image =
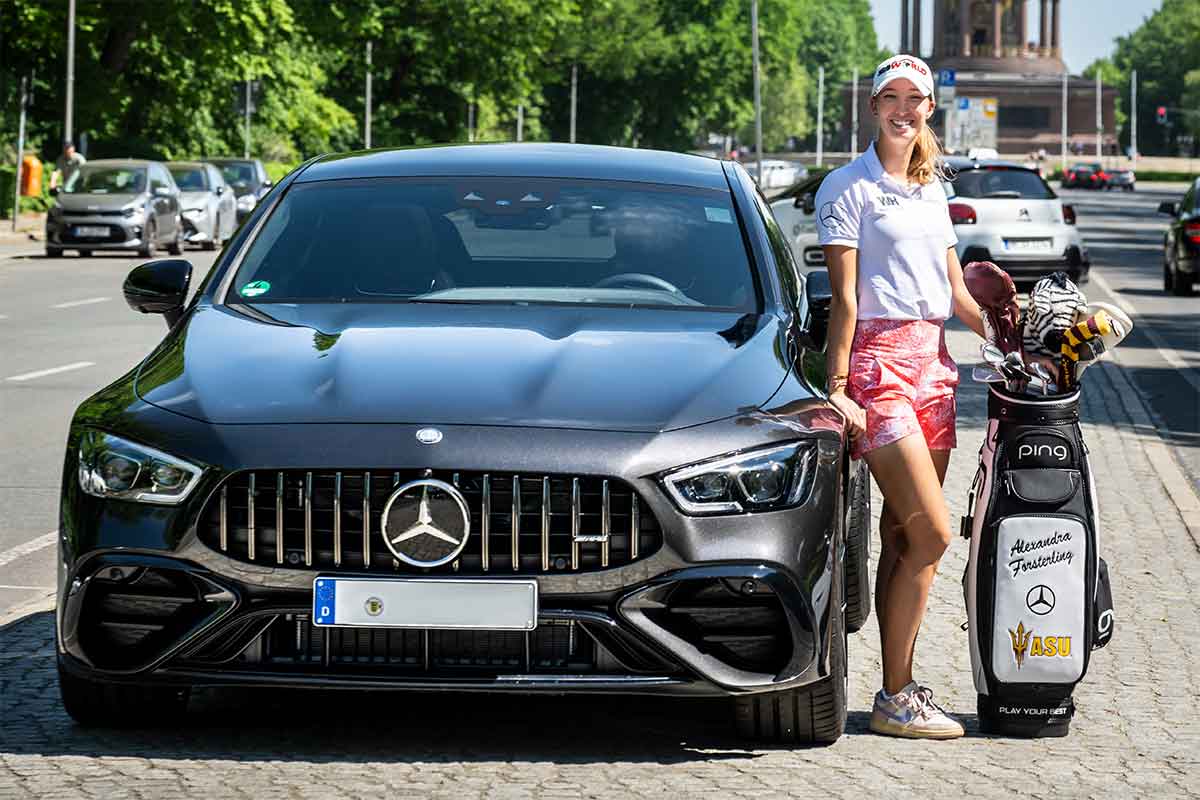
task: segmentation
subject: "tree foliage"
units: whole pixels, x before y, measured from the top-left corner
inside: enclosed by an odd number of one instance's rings
[[[467,140],[469,109],[474,108],[477,139],[513,139],[518,105],[524,107],[525,139],[568,139],[572,66],[578,73],[577,141],[685,150],[704,142],[709,133],[744,135],[753,125],[750,0],[78,0],[75,57],[74,139],[87,136],[89,156],[201,157],[241,153],[245,122],[239,106],[248,78],[260,84],[250,128],[251,151],[263,158],[291,162],[322,152],[354,149],[363,143],[366,42],[372,42],[373,146],[402,146]],[[867,0],[759,0],[766,139],[771,149],[815,134],[817,66],[824,65],[826,131],[835,130],[841,111],[840,92],[855,66],[868,71],[880,57]],[[34,99],[29,111],[29,142],[47,158],[56,156],[63,133],[67,0],[5,0],[0,3],[0,117],[6,131],[15,131],[18,80],[34,75]]]

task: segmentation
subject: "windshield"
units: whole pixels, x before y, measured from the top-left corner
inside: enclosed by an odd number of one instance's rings
[[[64,187],[65,193],[114,194],[136,194],[144,191],[146,184],[146,171],[142,168],[112,167],[94,167],[84,166],[67,181]]]
[[[176,183],[181,191],[205,191],[209,188],[204,170],[200,168],[176,167],[168,167]]]
[[[239,163],[224,163],[218,165],[224,178],[230,185],[242,188],[252,185],[256,182],[255,175],[254,164],[247,162]]]
[[[234,279],[230,297],[253,302],[414,302],[587,303],[628,306],[665,306],[751,311],[758,308],[754,280],[737,217],[726,192],[642,184],[552,179],[449,178],[445,179],[374,179],[293,185],[250,247]]]
[[[1056,196],[1046,183],[1036,174],[1025,170],[996,168],[960,171],[953,179],[954,192],[958,197],[971,198],[1051,199]]]

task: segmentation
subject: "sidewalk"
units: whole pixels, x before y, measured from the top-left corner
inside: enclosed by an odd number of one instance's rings
[[[956,538],[940,568],[916,650],[916,675],[967,725],[968,737],[954,742],[918,742],[870,736],[866,726],[880,670],[877,619],[851,638],[848,734],[830,748],[750,750],[730,736],[726,706],[645,698],[498,698],[443,696],[424,703],[425,714],[398,717],[355,704],[334,724],[282,723],[258,692],[207,695],[201,736],[190,730],[149,732],[88,731],[71,726],[58,704],[49,598],[0,618],[0,796],[59,796],[122,787],[135,797],[199,795],[252,798],[283,787],[303,786],[306,796],[336,797],[394,791],[407,796],[663,798],[681,793],[761,798],[890,796],[915,791],[929,797],[1195,797],[1200,769],[1200,551],[1172,494],[1161,444],[1121,366],[1106,361],[1085,375],[1081,415],[1098,488],[1102,553],[1110,566],[1116,618],[1112,644],[1094,653],[1088,675],[1075,692],[1078,714],[1066,739],[991,739],[979,734],[970,670],[961,582],[968,542]],[[964,378],[959,391],[959,445],[945,487],[955,530],[964,506],[986,425],[985,387],[968,379],[977,357],[977,339],[955,322],[946,337]]]
[[[32,254],[44,252],[45,212],[24,212],[19,215],[15,232],[14,232],[11,218],[0,219],[0,259],[21,255]]]

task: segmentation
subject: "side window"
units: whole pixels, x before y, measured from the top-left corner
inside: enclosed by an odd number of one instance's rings
[[[1189,189],[1180,205],[1181,211],[1185,213],[1189,211],[1195,212],[1200,210],[1200,191],[1197,191],[1197,184],[1194,183]]]
[[[170,188],[171,184],[170,180],[163,168],[157,165],[150,165],[150,183],[152,191],[160,188]]]
[[[794,261],[792,251],[769,206],[761,192],[756,190],[753,194],[756,206],[763,221],[782,285],[790,300],[793,308],[798,308],[800,304],[800,289],[797,266]]]

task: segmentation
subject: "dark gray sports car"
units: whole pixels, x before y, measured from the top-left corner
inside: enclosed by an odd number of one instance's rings
[[[179,259],[143,263],[126,279],[125,297],[137,311],[164,314],[171,331],[142,364],[80,405],[71,424],[62,487],[58,651],[63,704],[82,724],[121,724],[181,712],[191,686],[231,685],[519,692],[664,693],[734,697],[738,730],[750,736],[829,742],[842,734],[846,712],[846,634],[866,617],[867,485],[861,466],[846,456],[841,420],[823,400],[823,343],[829,291],[823,272],[801,277],[764,200],[738,164],[672,153],[565,145],[478,145],[320,157],[295,170],[263,200],[186,304],[191,265]]]

